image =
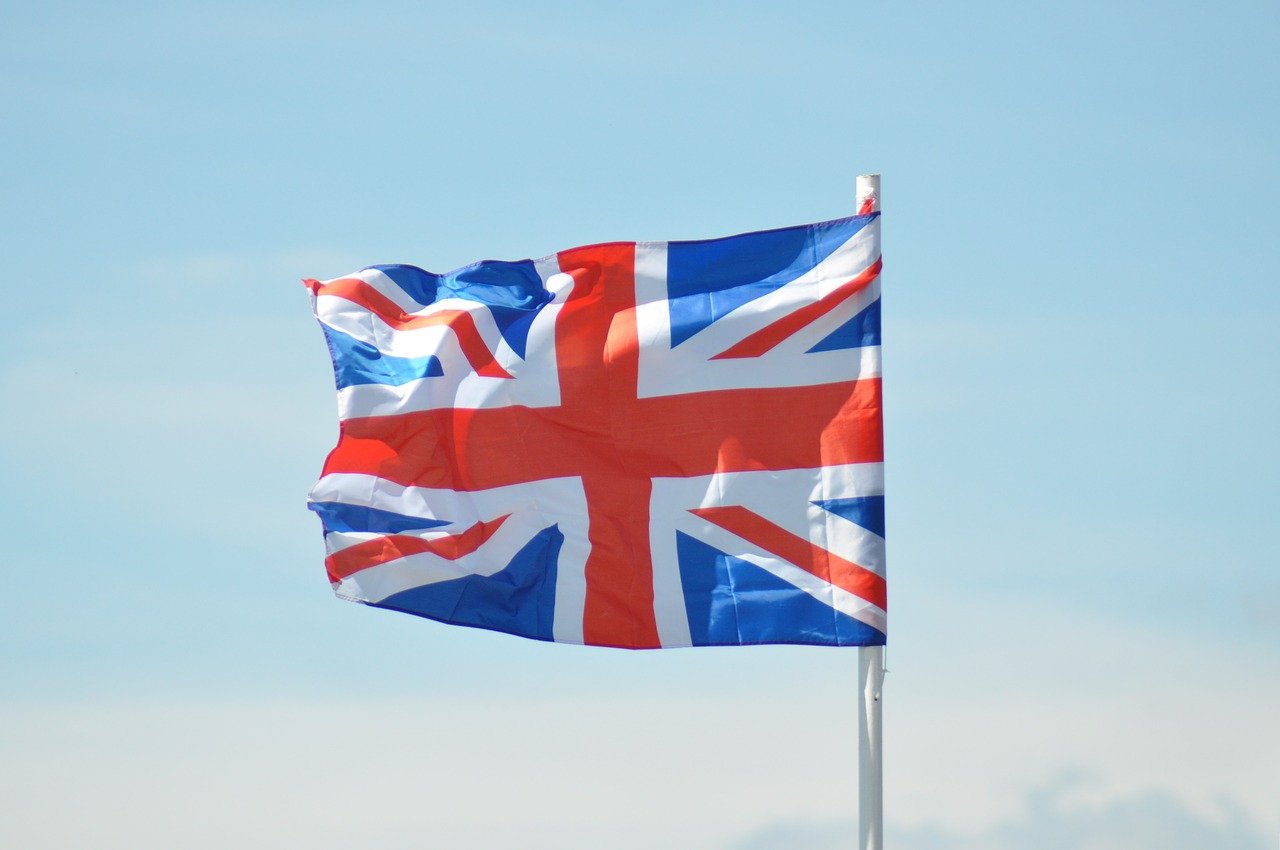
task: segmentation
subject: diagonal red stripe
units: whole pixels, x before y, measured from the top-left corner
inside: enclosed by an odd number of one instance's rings
[[[342,298],[367,309],[395,330],[409,330],[430,326],[445,325],[453,331],[468,362],[477,373],[485,377],[504,378],[512,377],[497,361],[480,334],[471,314],[464,310],[443,310],[424,315],[412,315],[405,312],[401,307],[364,281],[354,278],[341,278],[322,284],[317,281],[305,281],[316,295],[327,295]]]
[[[493,536],[510,515],[505,515],[488,522],[479,522],[459,534],[426,539],[408,535],[388,535],[365,541],[330,555],[325,561],[330,580],[335,582],[364,569],[411,555],[428,552],[449,560],[456,560],[477,550]]]
[[[880,273],[882,261],[878,258],[872,265],[819,300],[806,305],[786,315],[743,339],[724,351],[712,357],[712,360],[757,357],[766,353],[791,336],[829,312],[851,296],[871,283]]]
[[[820,578],[886,610],[886,584],[884,578],[865,568],[790,532],[742,506],[721,506],[692,509],[690,512],[799,567]]]

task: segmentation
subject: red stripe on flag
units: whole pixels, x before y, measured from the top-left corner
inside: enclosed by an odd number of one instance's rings
[[[356,278],[341,278],[322,284],[312,280],[307,284],[317,296],[326,295],[341,298],[367,309],[392,328],[401,331],[433,326],[447,326],[453,331],[469,364],[482,376],[497,378],[512,378],[510,374],[497,363],[492,352],[481,336],[471,314],[464,310],[443,310],[424,315],[411,315],[382,293],[364,281]]]
[[[641,399],[617,423],[619,439],[634,453],[640,468],[652,470],[653,476],[689,476],[725,472],[810,468],[828,465],[882,461],[881,382],[879,378],[804,387],[728,390]]]
[[[882,259],[877,259],[870,267],[821,298],[794,311],[750,335],[710,359],[735,359],[761,356],[836,307],[854,294],[868,285],[880,274]]]
[[[570,414],[557,429],[568,441],[566,454],[577,459],[588,503],[590,549],[585,567],[586,589],[582,633],[587,644],[644,648],[660,647],[653,605],[653,582],[649,540],[650,472],[636,476],[637,467],[627,461],[631,446],[614,438],[621,424],[636,413],[638,351],[634,295],[635,244],[613,243],[570,250],[557,255],[560,268],[574,279],[574,288],[556,320],[556,346],[563,412]]]
[[[447,409],[342,421],[339,441],[325,463],[323,473],[371,474],[403,485],[473,491],[546,478],[609,475],[618,468],[644,470],[651,476],[687,476],[769,469],[776,470],[883,461],[880,379],[847,383],[759,390],[728,390],[630,401],[611,412],[604,402],[583,411],[552,408]],[[804,439],[779,439],[783,433],[804,435]]]
[[[790,532],[742,506],[693,508],[690,512],[799,567],[815,576],[886,610],[886,583],[884,578],[813,543]]]
[[[330,555],[325,561],[330,580],[335,582],[364,569],[415,554],[431,553],[448,560],[456,560],[477,550],[492,537],[510,515],[505,515],[489,522],[479,522],[459,534],[430,538],[402,535],[387,535],[359,543]]]
[[[585,568],[587,591],[583,618],[583,637],[586,644],[635,648],[656,648],[660,646],[653,606],[654,597],[650,543],[649,508],[652,483],[648,477],[622,477],[616,473],[612,476],[600,475],[584,476],[583,483],[588,507],[590,548]]]

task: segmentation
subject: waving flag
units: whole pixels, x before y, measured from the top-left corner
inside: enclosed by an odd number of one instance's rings
[[[406,265],[374,266],[346,277],[307,283],[332,356],[338,389],[340,438],[311,494],[310,506],[324,523],[329,578],[339,597],[439,620],[553,641],[632,648],[773,643],[876,646],[885,642],[885,601],[879,286],[879,212],[829,222],[705,241],[599,244],[520,262],[484,261],[441,276]]]

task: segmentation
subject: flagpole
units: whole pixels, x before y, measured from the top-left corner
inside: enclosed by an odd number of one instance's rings
[[[859,647],[859,850],[883,850],[883,741],[881,696],[884,674],[884,646]],[[880,174],[858,175],[856,183],[856,208],[859,215],[881,211]]]
[[[881,693],[884,671],[883,662],[884,646],[859,647],[859,850],[883,850],[883,791],[882,710]]]

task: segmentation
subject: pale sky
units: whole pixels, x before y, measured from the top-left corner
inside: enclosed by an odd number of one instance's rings
[[[442,271],[482,258],[517,259],[597,241],[712,237],[849,215],[857,173],[882,172],[890,631],[886,691],[886,810],[891,847],[933,850],[1268,850],[1280,834],[1280,579],[1273,550],[1280,493],[1280,239],[1279,14],[1274,3],[684,4],[7,4],[0,29],[0,198],[10,329],[0,346],[0,520],[11,601],[0,623],[0,845],[25,848],[340,848],[830,850],[855,846],[855,651],[788,647],[635,652],[548,645],[337,602],[325,580],[321,534],[304,498],[337,434],[332,372],[300,280],[398,261]]]

